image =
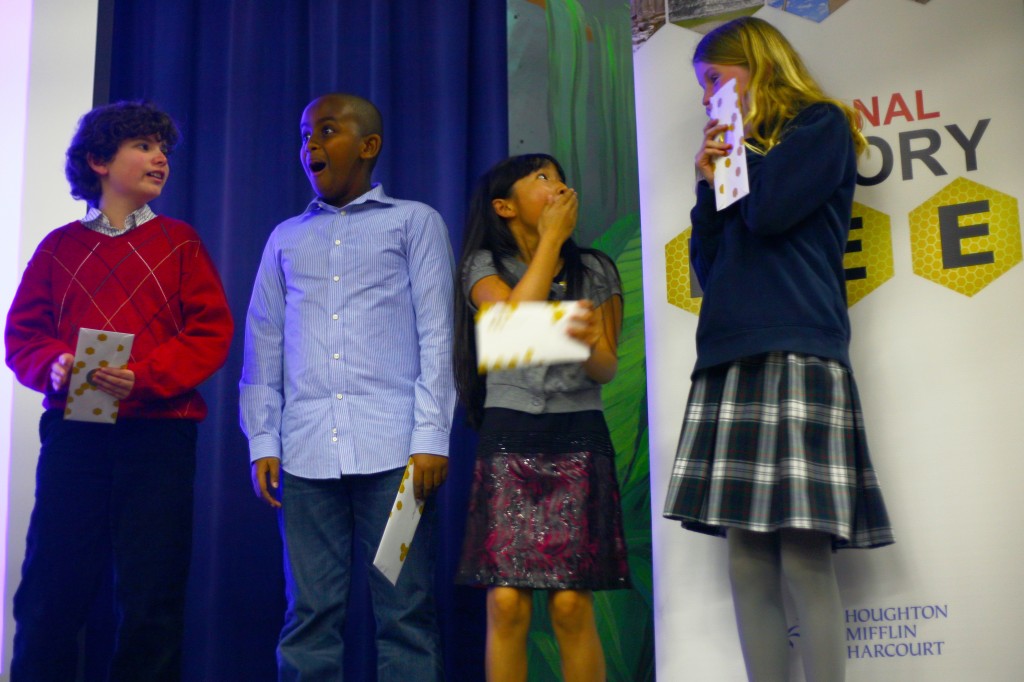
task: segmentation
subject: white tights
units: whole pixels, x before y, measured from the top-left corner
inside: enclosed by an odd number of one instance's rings
[[[845,675],[845,656],[842,608],[832,560],[831,535],[822,532],[788,529],[767,534],[730,528],[727,533],[730,578],[740,638],[748,679],[752,682],[789,682],[787,626],[783,600],[783,580],[796,607],[799,626],[799,644],[806,682],[843,682]]]

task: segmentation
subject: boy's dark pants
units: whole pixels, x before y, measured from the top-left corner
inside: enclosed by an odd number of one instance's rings
[[[21,583],[14,597],[15,632],[11,682],[70,681],[75,675],[79,632],[95,598],[104,571],[113,560],[117,622],[116,645],[110,673],[110,680],[180,680],[185,593],[191,550],[197,424],[193,421],[170,419],[127,419],[111,425],[64,421],[60,410],[47,410],[40,422],[41,451],[37,469],[36,499],[29,526]]]

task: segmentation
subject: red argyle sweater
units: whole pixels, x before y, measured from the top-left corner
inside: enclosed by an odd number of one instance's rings
[[[136,376],[130,397],[119,402],[118,418],[177,418],[201,421],[208,411],[196,387],[225,362],[233,330],[232,318],[218,274],[193,228],[184,222],[159,216],[125,234],[113,237],[90,230],[77,221],[54,230],[40,244],[28,265],[9,312],[5,332],[6,362],[23,384],[45,394],[44,407],[64,408],[67,392],[53,393],[49,378],[52,364],[62,353],[74,353],[80,327],[135,334],[128,367]]]

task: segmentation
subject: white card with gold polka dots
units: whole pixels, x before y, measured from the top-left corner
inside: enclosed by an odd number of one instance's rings
[[[744,129],[741,103],[735,79],[730,79],[719,88],[711,98],[708,116],[729,127],[720,138],[733,146],[728,156],[717,158],[714,171],[716,207],[719,212],[750,193],[747,171],[746,152],[744,145]]]
[[[392,584],[396,584],[423,511],[423,504],[415,499],[413,484],[413,474],[414,464],[410,459],[403,476],[400,486],[373,563]]]
[[[476,330],[478,370],[481,374],[494,370],[504,370],[525,366],[586,361],[591,353],[587,344],[567,335],[571,319],[580,306],[579,301],[531,301],[531,302],[483,304],[476,315]]]
[[[112,424],[116,422],[119,400],[100,390],[90,381],[94,371],[102,367],[124,367],[128,362],[133,341],[135,335],[108,331],[81,328],[79,332],[73,367],[69,384],[69,389],[64,418],[70,420]]]

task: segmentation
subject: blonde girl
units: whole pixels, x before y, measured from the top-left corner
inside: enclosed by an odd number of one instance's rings
[[[892,531],[870,458],[849,353],[850,333],[843,262],[856,180],[856,158],[866,145],[851,108],[824,95],[791,45],[773,26],[757,18],[741,18],[706,34],[692,58],[705,108],[720,85],[735,77],[743,102],[750,195],[718,212],[712,187],[715,161],[731,150],[720,138],[726,126],[709,119],[695,161],[699,180],[692,220],[691,261],[704,293],[697,331],[697,358],[664,513],[689,529],[727,538],[730,580],[748,679],[776,682],[789,679],[789,649],[782,589],[787,588],[795,606],[805,678],[810,682],[844,680],[845,656],[842,608],[832,560],[834,549],[876,547],[893,543]]]

